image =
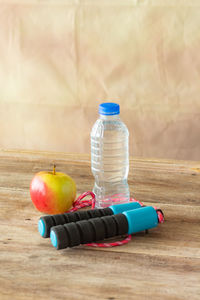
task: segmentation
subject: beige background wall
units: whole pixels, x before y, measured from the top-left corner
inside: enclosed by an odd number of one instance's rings
[[[121,103],[121,114],[130,131],[130,146],[131,154],[147,157],[160,157],[198,160],[200,156],[200,16],[200,1],[174,1],[165,0],[151,1],[105,0],[69,1],[65,0],[21,1],[0,1],[0,148],[15,148],[62,151],[67,152],[89,152],[89,136],[90,130],[97,117],[97,105],[103,101],[115,101]]]

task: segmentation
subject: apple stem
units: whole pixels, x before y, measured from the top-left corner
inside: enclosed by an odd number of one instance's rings
[[[54,163],[53,168],[53,175],[57,174],[56,173],[55,170],[56,166]]]

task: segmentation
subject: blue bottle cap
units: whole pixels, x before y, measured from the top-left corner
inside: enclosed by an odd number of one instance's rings
[[[119,104],[114,103],[110,103],[106,102],[107,103],[103,103],[99,105],[99,114],[104,115],[116,115],[120,113],[120,108]]]

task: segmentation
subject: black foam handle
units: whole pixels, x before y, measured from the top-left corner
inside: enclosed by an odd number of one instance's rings
[[[80,221],[56,226],[51,228],[51,233],[54,233],[54,238],[56,235],[56,243],[52,244],[58,249],[64,249],[64,248],[77,246],[81,244],[85,244],[102,240],[108,238],[120,235],[126,234],[128,231],[128,222],[124,214],[117,214],[115,215],[105,216],[103,217]]]
[[[113,213],[113,212],[109,207],[101,209],[85,210],[61,214],[44,216],[39,219],[43,220],[45,227],[45,231],[43,235],[41,235],[45,238],[47,238],[51,235],[50,234],[51,227],[59,225],[68,224],[66,223],[76,222],[82,220],[87,220],[91,218],[95,218],[105,216],[114,214]]]

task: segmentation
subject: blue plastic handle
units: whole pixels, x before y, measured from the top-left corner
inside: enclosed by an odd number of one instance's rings
[[[118,204],[110,206],[109,207],[113,212],[114,216],[116,214],[122,213],[128,210],[132,210],[136,209],[141,208],[141,204],[140,204],[137,202],[127,202],[129,203]]]
[[[127,219],[129,227],[128,234],[132,234],[135,233],[149,229],[156,227],[158,224],[158,218],[156,210],[151,206],[146,206],[148,207],[142,207],[134,210],[128,211],[123,212]]]

